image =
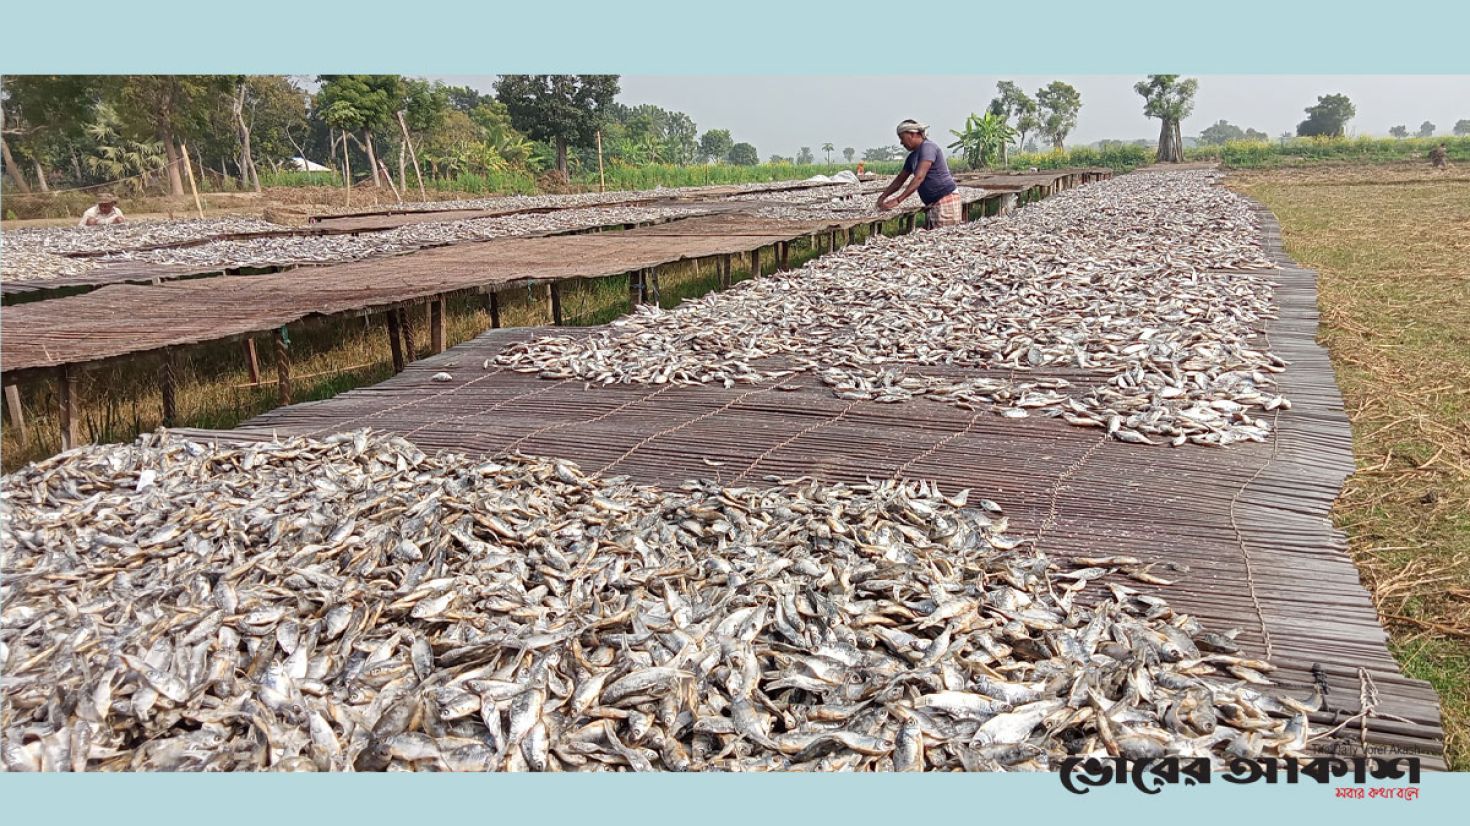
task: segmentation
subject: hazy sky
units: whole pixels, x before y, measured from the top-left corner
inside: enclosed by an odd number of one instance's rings
[[[967,114],[984,110],[1001,78],[1013,80],[1030,93],[1057,78],[1077,86],[1083,102],[1076,128],[1067,142],[1083,144],[1106,138],[1156,138],[1159,124],[1142,116],[1142,100],[1131,88],[1141,76],[815,76],[671,76],[623,75],[618,100],[626,104],[650,103],[690,114],[701,131],[711,128],[729,128],[735,140],[753,142],[763,160],[771,154],[794,155],[801,146],[810,146],[815,153],[824,141],[858,149],[897,143],[892,127],[909,116],[930,124],[932,136],[951,142],[948,130],[960,128]],[[1437,124],[1437,134],[1448,135],[1457,119],[1470,119],[1470,76],[1201,75],[1194,114],[1183,123],[1183,134],[1192,135],[1220,119],[1276,135],[1293,129],[1320,94],[1344,93],[1356,104],[1357,115],[1349,124],[1349,134],[1386,135],[1390,126],[1405,124],[1412,134],[1425,119]],[[490,91],[494,76],[437,76],[446,82]]]

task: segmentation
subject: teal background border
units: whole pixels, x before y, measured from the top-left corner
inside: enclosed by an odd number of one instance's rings
[[[503,72],[603,72],[680,75],[1019,74],[1126,74],[1165,71],[1207,74],[1470,74],[1470,3],[1420,2],[1399,5],[1247,0],[1169,4],[1163,17],[1150,4],[1064,0],[961,5],[886,2],[798,3],[751,0],[709,5],[690,2],[413,3],[380,6],[369,2],[256,0],[214,4],[173,0],[97,3],[18,0],[6,4],[0,73],[123,73],[136,72],[493,74]],[[1425,776],[1418,801],[1336,800],[1329,785],[1172,787],[1152,796],[1116,786],[1072,796],[1051,775],[909,776],[506,776],[0,775],[0,811],[10,823],[174,824],[453,824],[534,823],[741,824],[979,823],[1007,818],[1019,823],[1107,823],[1119,814],[1133,823],[1245,824],[1330,818],[1334,824],[1430,819],[1447,823],[1470,787],[1470,774]],[[938,31],[951,42],[943,49],[922,48]]]
[[[10,823],[80,823],[126,826],[305,824],[390,824],[394,826],[571,823],[592,826],[683,824],[690,826],[756,826],[795,823],[830,826],[876,823],[956,826],[1001,823],[1032,824],[1184,823],[1193,826],[1329,822],[1334,824],[1414,822],[1447,823],[1468,784],[1465,775],[1424,775],[1418,800],[1336,800],[1332,785],[1232,785],[1222,781],[1195,787],[1170,787],[1150,796],[1126,786],[1094,789],[1085,795],[1067,794],[1054,775],[794,775],[790,774],[740,775],[464,775],[395,773],[379,775],[0,775],[0,796]]]
[[[658,1],[454,2],[431,0],[389,4],[335,0],[257,0],[218,4],[181,0],[74,1],[14,0],[6,4],[0,71],[15,73],[243,72],[308,74],[365,70],[428,74],[489,74],[501,72],[614,72],[624,74],[800,74],[1139,73],[1163,71],[1221,74],[1456,74],[1470,71],[1470,3],[1434,0],[1395,4],[1313,0],[1226,0],[1153,4],[1113,0],[1049,0],[935,3],[859,0],[834,3],[795,3],[788,0]]]

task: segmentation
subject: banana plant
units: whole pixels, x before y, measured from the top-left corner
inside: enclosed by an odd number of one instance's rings
[[[958,139],[948,147],[960,153],[969,169],[976,169],[988,166],[1001,157],[1005,146],[1015,138],[1016,131],[1006,123],[1004,118],[990,111],[982,116],[972,113],[968,117],[963,131],[949,130]]]

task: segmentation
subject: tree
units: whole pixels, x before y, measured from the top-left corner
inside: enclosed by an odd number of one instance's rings
[[[1015,143],[1018,147],[1024,142],[1027,133],[1033,131],[1039,126],[1037,101],[1023,92],[1016,83],[1009,81],[998,81],[997,86],[998,95],[990,102],[989,110],[1000,116],[1009,125],[1011,118],[1016,118],[1016,138]],[[1002,149],[1002,156],[1004,159],[1006,149]]]
[[[1161,128],[1156,159],[1160,163],[1167,162],[1176,163],[1183,160],[1183,147],[1180,123],[1192,112],[1198,81],[1192,78],[1180,80],[1180,76],[1172,74],[1155,74],[1135,84],[1134,91],[1145,99],[1144,112],[1147,117],[1160,119]]]
[[[187,136],[189,115],[210,100],[218,100],[234,86],[228,76],[189,75],[133,75],[114,78],[106,85],[105,98],[114,102],[124,130],[134,139],[153,138],[161,142],[168,164],[168,176],[171,194],[181,197],[184,193],[182,163],[179,141]]]
[[[526,166],[530,164],[533,152],[533,144],[524,134],[515,129],[505,105],[487,96],[468,116],[481,129],[480,139],[511,166]]]
[[[1453,134],[1456,136],[1465,136],[1470,135],[1470,119],[1462,119],[1457,121],[1453,128]]]
[[[1437,128],[1435,124],[1427,120],[1420,125],[1416,137],[1420,138],[1428,138],[1433,137]]]
[[[845,161],[849,163],[852,163],[856,153],[855,147],[845,147],[842,151]]]
[[[314,106],[328,123],[344,131],[344,153],[347,149],[345,137],[360,130],[363,136],[360,145],[366,153],[374,186],[381,186],[378,159],[372,135],[389,124],[403,101],[403,91],[398,75],[324,75],[317,78],[323,84],[317,94]]]
[[[596,132],[620,88],[618,75],[503,75],[493,84],[497,98],[505,106],[515,127],[534,139],[553,143],[556,151],[555,168],[565,182],[568,178],[568,145],[586,146],[594,141]]]
[[[1202,130],[1199,139],[1200,143],[1207,145],[1221,145],[1230,141],[1243,140],[1246,136],[1246,132],[1239,127],[1229,123],[1222,118],[1214,124]]]
[[[701,137],[699,143],[700,153],[703,160],[719,162],[727,158],[734,144],[729,130],[719,129],[707,130]]]
[[[660,161],[682,165],[692,162],[698,154],[697,128],[693,120],[686,113],[672,112],[646,103],[632,108],[614,102],[607,110],[608,119],[604,126],[604,143],[621,144],[628,147],[637,144],[636,154],[644,160],[638,162]]]
[[[830,142],[822,143],[822,149],[826,155],[827,164],[831,166],[831,154],[834,150],[834,144]]]
[[[752,144],[743,142],[734,144],[729,151],[729,162],[736,165],[755,165],[759,163],[758,154],[756,149]]]
[[[1408,137],[1408,130],[1406,125],[1397,125],[1390,128],[1389,131],[1390,136],[1401,139]]]
[[[958,139],[948,147],[961,152],[969,169],[978,169],[1000,159],[1003,155],[1004,149],[1015,136],[1015,130],[1008,126],[1003,116],[993,111],[988,111],[982,116],[971,113],[967,118],[964,131],[950,131]]]
[[[444,90],[451,108],[468,114],[483,104],[494,101],[494,96],[486,95],[469,87],[461,86],[457,87],[445,86]]]
[[[97,91],[95,82],[97,78],[69,75],[10,75],[0,78],[0,93],[3,97],[3,117],[0,121],[0,144],[7,176],[20,192],[30,192],[29,186],[12,150],[30,163],[42,191],[48,191],[47,168],[73,157],[75,148],[81,141],[86,124],[92,119]]]
[[[304,141],[311,127],[308,118],[309,95],[284,76],[276,75],[250,76],[246,81],[247,91],[246,116],[251,133],[254,158],[276,166],[297,155],[305,157],[305,148],[297,141],[298,137]]]
[[[1347,96],[1340,94],[1332,94],[1318,97],[1317,105],[1305,108],[1308,118],[1298,124],[1296,131],[1297,136],[1317,136],[1340,137],[1344,134],[1347,122],[1356,114],[1356,109]]]
[[[800,149],[796,157],[796,163],[802,165],[813,164],[814,158],[811,148],[803,146]]]
[[[1063,150],[1065,138],[1076,125],[1081,104],[1080,93],[1071,85],[1061,81],[1054,81],[1036,93],[1041,132],[1051,141],[1055,150]]]
[[[88,149],[81,161],[85,171],[103,181],[126,181],[123,186],[141,193],[152,174],[163,169],[167,163],[163,142],[155,140],[133,140],[122,134],[123,122],[111,105],[104,103],[96,107],[94,118],[85,128]]]
[[[875,147],[864,150],[863,160],[876,162],[891,161],[899,159],[904,157],[906,152],[901,145],[896,146]]]
[[[686,165],[694,161],[699,150],[697,139],[698,132],[695,121],[687,114],[680,112],[671,112],[665,127],[666,156],[673,164]]]
[[[1244,137],[1246,141],[1263,142],[1267,142],[1271,139],[1267,133],[1251,128],[1247,128]]]

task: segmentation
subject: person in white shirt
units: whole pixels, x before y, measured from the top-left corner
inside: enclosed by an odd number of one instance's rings
[[[98,197],[97,204],[89,208],[83,213],[79,226],[83,227],[92,226],[120,224],[125,220],[122,211],[116,207],[117,199],[110,193],[104,193]]]

